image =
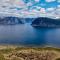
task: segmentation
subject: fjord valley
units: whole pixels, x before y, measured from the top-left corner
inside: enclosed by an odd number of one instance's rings
[[[60,0],[0,0],[0,60],[60,60]]]
[[[12,17],[11,16],[9,17],[0,18],[0,60],[59,60],[60,58],[60,19],[53,19],[44,17],[34,18],[26,18]]]
[[[10,45],[8,44],[12,45],[16,45],[31,46],[54,46],[59,47],[60,43],[60,28],[57,27],[60,27],[60,19],[54,19],[45,17],[33,18],[25,18],[13,17],[9,16],[11,17],[6,17],[0,18],[0,44],[5,44]],[[38,27],[40,28],[35,28]]]

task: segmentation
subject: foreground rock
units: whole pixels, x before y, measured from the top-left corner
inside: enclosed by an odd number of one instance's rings
[[[60,27],[60,19],[54,19],[43,17],[39,17],[41,18],[37,18],[32,22],[32,26],[37,27]]]

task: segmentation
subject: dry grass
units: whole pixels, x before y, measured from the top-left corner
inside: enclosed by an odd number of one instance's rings
[[[53,48],[49,47],[45,48],[32,48],[18,47],[14,47],[10,46],[6,47],[7,46],[1,46],[0,51],[0,60],[60,60],[60,49],[58,48]]]

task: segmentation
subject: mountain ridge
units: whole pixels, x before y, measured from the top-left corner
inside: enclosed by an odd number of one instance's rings
[[[60,27],[60,19],[53,19],[45,17],[40,17],[38,18],[37,18],[33,21],[31,25],[35,27]]]
[[[5,24],[10,25],[19,24],[23,24],[23,23],[19,17],[13,17],[9,16],[11,17],[6,17],[0,18],[0,24]]]

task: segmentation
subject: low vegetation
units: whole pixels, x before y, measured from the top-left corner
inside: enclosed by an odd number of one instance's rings
[[[14,48],[7,47],[9,48],[1,49],[0,50],[0,60],[60,60],[60,49],[56,48],[46,47],[48,48],[32,48],[18,47],[12,47]]]

